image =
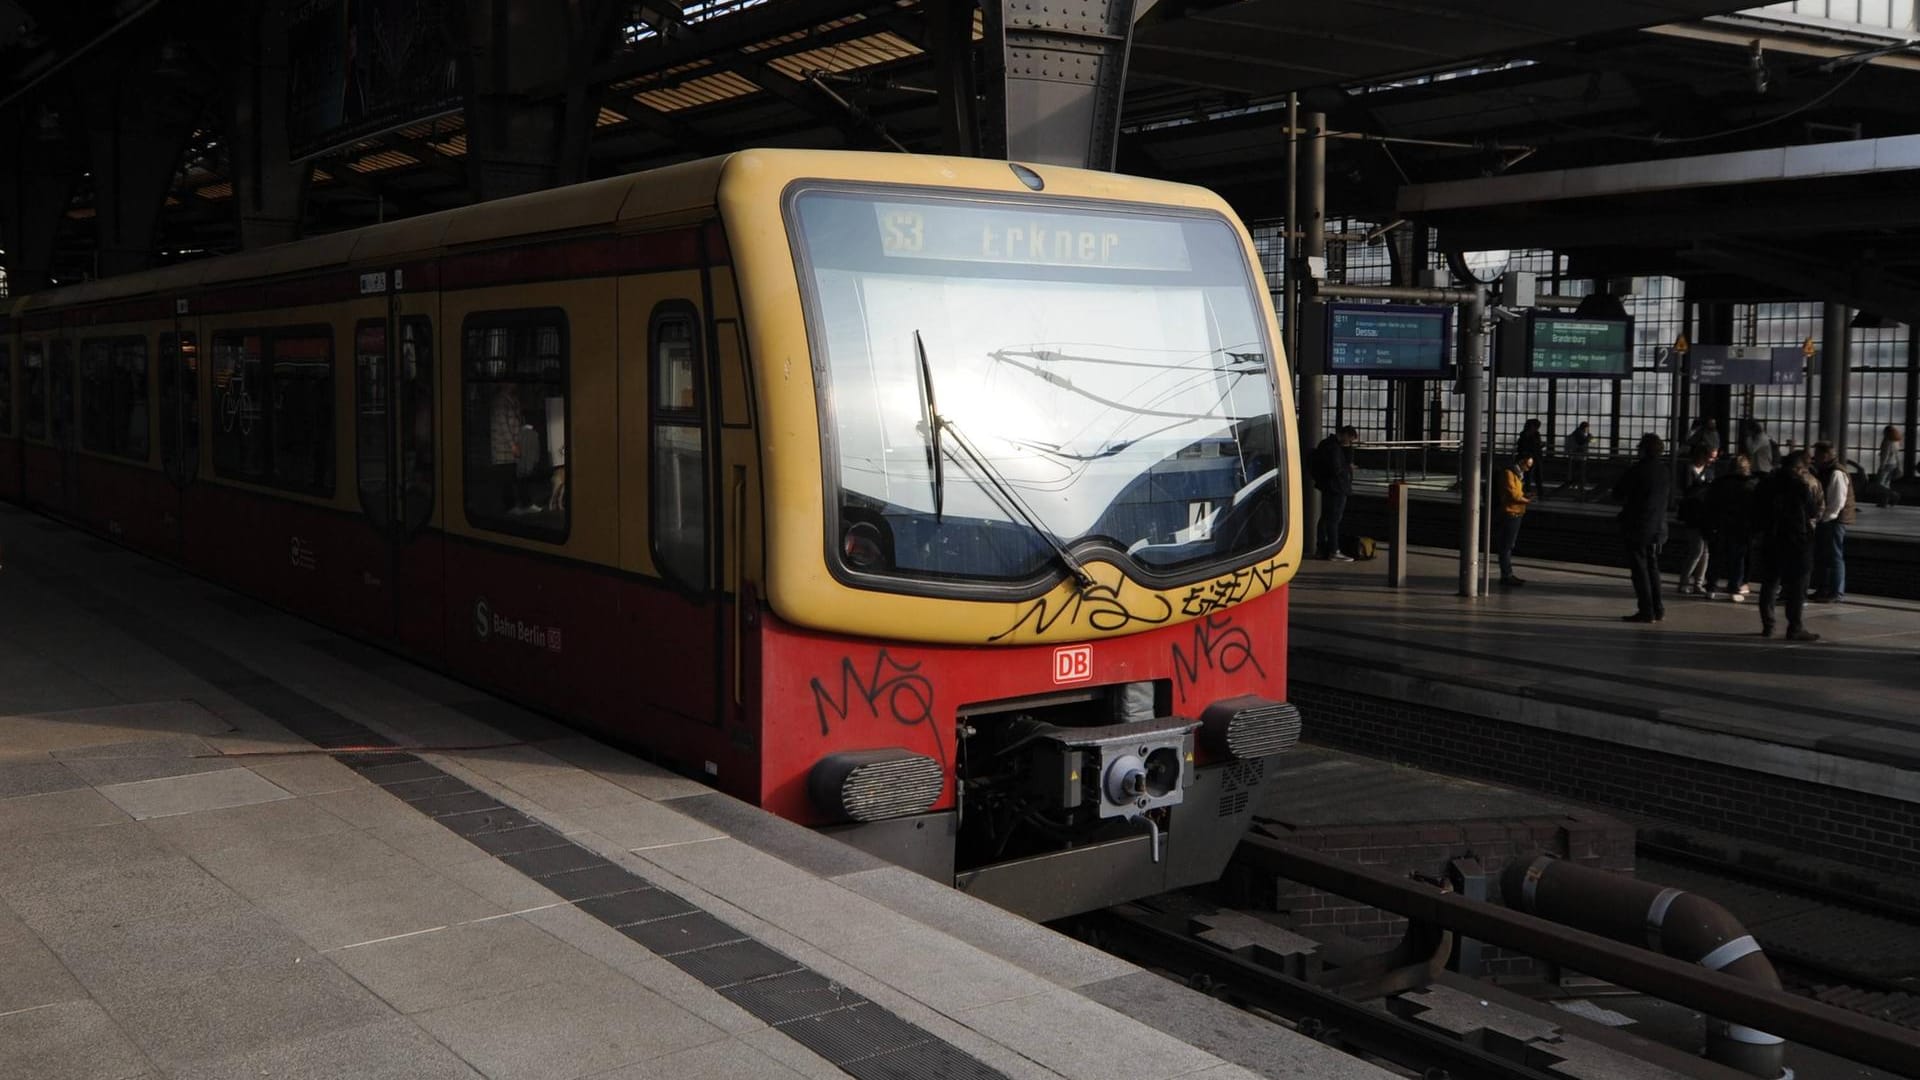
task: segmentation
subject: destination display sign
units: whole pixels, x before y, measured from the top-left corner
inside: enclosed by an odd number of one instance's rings
[[[1185,272],[1192,269],[1184,230],[1179,222],[1121,215],[924,202],[874,202],[883,254],[889,258]]]
[[[1336,303],[1327,305],[1327,373],[1397,377],[1435,377],[1445,374],[1450,361],[1451,307]]]
[[[1633,323],[1631,319],[1586,318],[1535,311],[1528,318],[1528,374],[1537,377],[1555,377],[1621,379],[1630,376],[1633,341]]]
[[[1693,376],[1697,383],[1709,385],[1803,385],[1809,356],[1802,347],[1774,347],[1707,345],[1695,344],[1692,348]]]

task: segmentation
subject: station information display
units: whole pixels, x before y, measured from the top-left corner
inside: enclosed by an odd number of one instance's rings
[[[1631,375],[1634,325],[1631,319],[1590,318],[1536,311],[1529,314],[1527,322],[1527,375],[1539,377],[1623,379]]]
[[[1452,333],[1452,309],[1448,307],[1333,303],[1326,305],[1327,374],[1420,378],[1445,376],[1449,371]]]

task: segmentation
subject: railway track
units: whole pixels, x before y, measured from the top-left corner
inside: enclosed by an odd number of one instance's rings
[[[1920,909],[1892,900],[1862,895],[1784,872],[1717,857],[1680,845],[1643,841],[1638,844],[1637,877],[1687,889],[1717,901],[1740,919],[1773,961],[1786,988],[1821,1002],[1920,1032]]]

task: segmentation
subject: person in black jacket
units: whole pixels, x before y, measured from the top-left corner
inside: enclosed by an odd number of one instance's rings
[[[1761,482],[1753,476],[1750,457],[1743,452],[1734,457],[1731,469],[1713,480],[1706,494],[1707,515],[1712,525],[1713,547],[1708,585],[1710,597],[1718,597],[1711,589],[1722,577],[1727,583],[1726,597],[1733,602],[1744,602],[1749,595],[1748,576],[1748,557],[1753,531],[1755,493]]]
[[[1649,433],[1640,439],[1637,462],[1622,475],[1613,488],[1613,495],[1622,500],[1623,506],[1617,518],[1636,595],[1637,609],[1634,614],[1623,617],[1623,621],[1638,623],[1657,622],[1664,618],[1658,555],[1667,532],[1667,506],[1672,481],[1662,460],[1664,445],[1659,436]]]
[[[1341,526],[1345,506],[1353,487],[1353,463],[1351,447],[1358,442],[1357,428],[1344,426],[1321,442],[1314,452],[1312,474],[1315,487],[1322,493],[1322,505],[1316,532],[1317,558],[1347,562],[1353,560],[1340,550]]]
[[[1706,508],[1706,496],[1711,480],[1708,470],[1713,462],[1714,450],[1696,444],[1690,451],[1688,463],[1679,471],[1677,516],[1680,524],[1681,539],[1686,545],[1685,563],[1678,582],[1679,592],[1683,595],[1708,596],[1709,546],[1711,527]]]
[[[1545,445],[1540,420],[1528,419],[1516,440],[1514,461],[1531,460],[1534,464],[1528,467],[1523,478],[1523,488],[1530,491],[1536,496],[1544,497],[1539,464],[1545,454]]]
[[[1805,630],[1802,617],[1810,573],[1816,521],[1822,511],[1821,491],[1809,470],[1805,452],[1791,453],[1757,491],[1755,502],[1755,530],[1762,556],[1762,586],[1759,604],[1763,638],[1775,635],[1775,599],[1784,591],[1788,624],[1788,640],[1814,642],[1820,637]]]

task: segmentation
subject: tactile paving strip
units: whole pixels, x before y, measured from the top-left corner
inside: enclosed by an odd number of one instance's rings
[[[657,894],[649,899],[581,907],[860,1080],[1008,1080],[1006,1074],[661,889],[642,876],[582,848],[516,810],[413,755],[397,752],[359,752],[349,748],[394,747],[392,740],[250,668],[210,644],[161,628],[127,605],[109,602],[102,592],[73,577],[36,573],[36,579],[69,593],[115,627],[318,746],[338,751],[333,757],[491,855],[573,902],[640,892]],[[668,904],[668,897],[680,904],[661,917],[624,921],[651,903]],[[225,606],[269,612],[264,606],[223,591]]]
[[[1003,1074],[862,996],[835,983],[646,879],[596,854],[412,755],[385,753],[341,753],[334,757],[515,869],[574,902],[579,909],[614,928],[855,1077],[870,1078],[940,1077],[949,1080],[1006,1080]]]

